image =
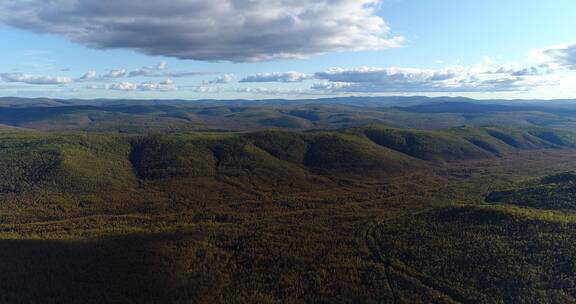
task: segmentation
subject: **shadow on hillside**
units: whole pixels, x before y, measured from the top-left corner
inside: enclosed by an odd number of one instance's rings
[[[0,241],[0,303],[178,303],[216,300],[224,282],[218,281],[223,277],[220,273],[225,264],[225,254],[219,254],[186,236],[180,235],[156,235],[152,236],[135,236],[95,241],[76,242],[64,241],[8,240]]]

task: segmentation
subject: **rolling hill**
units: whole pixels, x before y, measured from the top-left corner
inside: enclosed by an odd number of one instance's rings
[[[576,167],[576,134],[568,128],[550,128],[546,125],[570,125],[570,115],[529,109],[490,108],[481,114],[458,112],[419,113],[368,99],[355,106],[342,99],[333,105],[308,101],[285,105],[278,100],[256,105],[248,100],[191,105],[184,101],[148,101],[127,105],[128,101],[62,101],[43,99],[16,104],[22,100],[4,101],[11,112],[0,113],[6,124],[0,132],[0,303],[280,303],[564,303],[576,300],[574,277],[574,171]],[[510,116],[510,124],[481,124]],[[405,128],[432,123],[430,128]]]

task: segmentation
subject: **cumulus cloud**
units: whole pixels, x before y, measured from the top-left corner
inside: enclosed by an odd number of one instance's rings
[[[87,72],[80,78],[81,80],[104,81],[113,78],[122,78],[145,77],[168,78],[180,78],[196,76],[200,76],[214,74],[213,72],[193,71],[166,72],[167,62],[162,60],[159,64],[144,66],[138,69],[128,72],[127,69],[115,69],[111,70],[99,77],[94,69]]]
[[[122,91],[159,91],[163,92],[174,91],[178,89],[173,80],[169,79],[161,82],[156,83],[150,82],[137,83],[129,82],[119,82],[110,84],[102,85],[90,85],[86,87],[89,89],[100,89]]]
[[[111,90],[130,91],[135,90],[138,88],[138,84],[133,83],[129,82],[119,82],[117,83],[116,83],[106,86],[106,88]]]
[[[330,91],[339,91],[355,85],[353,83],[339,82],[323,82],[321,83],[317,83],[313,84],[311,88],[315,90]]]
[[[573,70],[576,69],[576,44],[566,44],[562,45],[557,45],[531,51],[530,55],[533,61],[539,63],[543,66],[552,69],[564,68]]]
[[[209,84],[227,84],[233,82],[235,79],[235,75],[231,74],[225,74],[213,80],[206,82]]]
[[[314,75],[319,79],[325,79],[334,82],[367,83],[420,83],[434,81],[440,81],[450,79],[455,77],[461,73],[461,69],[457,68],[438,70],[431,70],[411,68],[395,68],[397,67],[385,68],[362,67],[354,69],[332,68],[325,72],[319,72]]]
[[[190,77],[201,76],[217,74],[215,72],[199,71],[180,71],[178,72],[165,72],[160,75],[157,76],[161,77],[180,78]]]
[[[61,76],[54,76],[34,75],[18,73],[4,73],[0,75],[1,79],[6,82],[19,83],[33,84],[38,85],[59,85],[68,84],[74,82],[73,78]]]
[[[208,86],[194,86],[193,88],[192,86],[192,91],[196,93],[219,93],[222,91],[220,87]]]
[[[173,91],[177,89],[177,88],[172,80],[169,79],[162,82],[156,83],[149,83],[151,82],[142,83],[138,85],[138,89],[142,91]]]
[[[289,72],[279,73],[259,73],[255,75],[247,76],[239,81],[245,83],[256,82],[301,82],[305,80],[312,79],[313,75],[297,72]]]
[[[112,49],[116,48],[131,49],[150,55],[158,55],[197,60],[246,62],[290,58],[300,58],[322,53],[348,51],[375,50],[400,46],[403,37],[391,37],[389,28],[381,17],[377,16],[375,10],[381,0],[224,0],[216,1],[194,0],[174,0],[168,5],[152,0],[12,0],[0,2],[0,23],[25,30],[60,35],[72,41],[97,49]]]
[[[251,87],[247,87],[245,88],[239,88],[235,89],[235,92],[240,93],[256,94],[267,95],[297,95],[306,94],[307,92],[308,91],[297,89],[293,89],[273,88]]]
[[[103,76],[106,78],[122,78],[127,76],[127,71],[124,69],[113,69]]]
[[[87,72],[79,79],[84,80],[92,80],[97,78],[97,72],[93,70],[91,70]]]
[[[427,92],[491,92],[514,91],[526,91],[539,86],[552,84],[554,80],[542,77],[538,69],[533,68],[515,69],[502,68],[493,70],[478,65],[470,68],[460,67],[460,66],[436,70],[430,69],[400,68],[395,67],[385,68],[364,67],[353,69],[332,68],[327,71],[316,73],[315,77],[324,81],[313,85],[311,89],[335,92],[365,92],[380,93]]]
[[[161,61],[159,64],[151,66],[145,66],[139,69],[132,71],[129,73],[129,77],[148,76],[155,76],[154,74],[160,71],[161,71],[165,70],[167,65],[166,61]]]

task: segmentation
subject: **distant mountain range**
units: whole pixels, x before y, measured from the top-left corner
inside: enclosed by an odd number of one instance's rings
[[[229,99],[225,100],[213,99],[186,100],[184,99],[65,99],[41,98],[0,97],[0,107],[60,106],[88,105],[97,106],[126,105],[136,105],[159,106],[163,105],[178,106],[192,106],[192,107],[221,105],[232,106],[294,105],[311,104],[330,104],[347,105],[367,107],[397,106],[401,107],[425,104],[446,103],[459,103],[493,104],[517,106],[536,105],[547,107],[570,106],[576,106],[576,99],[555,99],[551,100],[535,99],[516,99],[512,100],[502,99],[491,99],[479,100],[463,97],[445,97],[407,96],[381,96],[377,97],[343,97],[308,99],[265,99],[259,100],[237,99]]]
[[[350,97],[298,100],[275,99],[271,100],[131,100],[120,99],[68,100],[42,98],[30,99],[5,97],[0,99],[0,124],[13,127],[41,130],[61,131],[65,130],[134,133],[164,131],[250,131],[273,128],[301,130],[346,128],[375,124],[401,128],[440,129],[463,126],[514,126],[518,127],[533,126],[559,128],[573,128],[576,124],[576,100],[476,100],[459,97]]]

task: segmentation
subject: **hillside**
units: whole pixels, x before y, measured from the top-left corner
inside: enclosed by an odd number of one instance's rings
[[[576,187],[575,183],[576,179],[576,174],[573,172],[565,172],[548,176],[518,185],[514,188],[505,190],[495,191],[488,194],[487,201],[500,204],[507,204],[531,207],[534,208],[552,210],[572,210],[576,209]]]
[[[31,131],[23,129],[7,129],[0,131],[0,281],[0,302],[11,303],[188,303],[192,302],[233,303],[321,302],[472,303],[528,302],[531,298],[543,303],[572,302],[576,297],[570,261],[576,257],[573,247],[571,191],[574,182],[576,135],[569,131],[545,128],[467,127],[428,131],[373,125],[333,130],[300,131],[268,130],[249,132],[183,132],[136,134]],[[310,112],[297,114],[316,120]]]
[[[575,265],[567,260],[576,256],[574,216],[557,213],[543,214],[527,209],[480,206],[452,206],[379,223],[369,229],[367,237],[369,250],[373,250],[376,257],[388,265],[387,274],[397,295],[407,303],[428,297],[437,297],[441,302],[486,303],[570,303],[576,301],[574,286]]]
[[[138,179],[147,180],[194,178],[204,178],[285,175],[285,178],[300,180],[311,174],[334,174],[346,169],[347,173],[370,171],[393,174],[426,166],[426,162],[476,160],[494,158],[513,151],[547,149],[563,149],[576,147],[576,135],[572,132],[549,129],[474,128],[462,128],[439,131],[421,131],[374,126],[370,127],[326,131],[308,132],[266,131],[250,133],[188,133],[161,135],[46,134],[23,131],[10,131],[0,134],[2,141],[0,159],[3,169],[2,188],[4,192],[20,192],[44,187],[60,191],[83,192],[113,187],[122,188],[136,185]],[[264,184],[270,181],[262,180],[257,184]]]

